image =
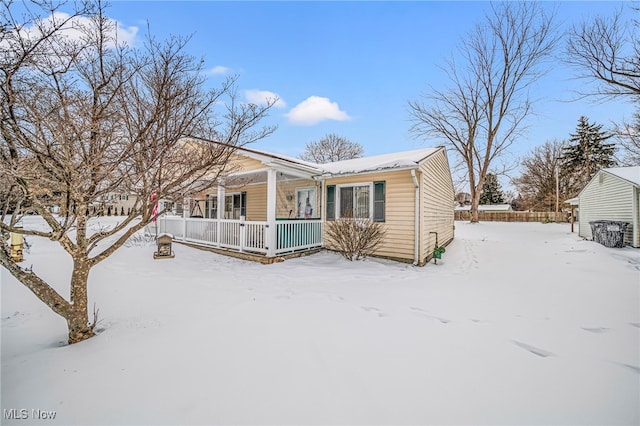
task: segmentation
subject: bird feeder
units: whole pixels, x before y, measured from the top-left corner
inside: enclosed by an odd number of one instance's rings
[[[23,262],[23,255],[24,241],[23,234],[14,232],[12,231],[10,241],[10,256],[14,262]]]
[[[157,236],[157,252],[154,252],[153,259],[165,259],[174,258],[175,254],[172,251],[172,245],[173,235],[164,233]]]

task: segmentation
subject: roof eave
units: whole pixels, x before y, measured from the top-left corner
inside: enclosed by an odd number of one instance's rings
[[[370,170],[366,170],[354,172],[334,173],[326,172],[318,176],[321,178],[325,178],[346,177],[363,175],[370,174],[384,173],[391,172],[409,170],[415,170],[419,168],[419,164],[414,164],[416,165],[408,166],[382,168]]]

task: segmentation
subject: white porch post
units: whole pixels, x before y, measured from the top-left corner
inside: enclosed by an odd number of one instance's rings
[[[270,168],[267,172],[267,237],[268,248],[267,251],[267,257],[274,257],[276,253],[277,245],[276,216],[276,189],[277,171]]]
[[[321,198],[320,204],[321,202],[320,211],[320,228],[319,232],[320,232],[319,238],[320,244],[323,248],[324,236],[324,230],[326,222],[326,183],[324,178],[320,182],[320,189],[321,193],[320,200]]]
[[[218,247],[220,247],[222,239],[221,236],[221,221],[223,217],[225,205],[225,189],[220,183],[217,188],[217,215],[216,220],[217,218],[216,227],[217,227],[216,234],[216,242]]]
[[[189,215],[189,208],[190,201],[189,203],[190,198],[184,198],[183,203],[183,233],[182,237],[183,241],[186,241],[187,235],[187,219]]]

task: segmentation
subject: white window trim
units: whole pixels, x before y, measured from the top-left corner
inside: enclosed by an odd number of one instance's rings
[[[317,198],[317,194],[318,188],[315,186],[306,186],[304,187],[295,187],[295,204],[296,218],[297,216],[297,211],[298,195],[299,191],[303,191],[307,190],[311,191],[315,191],[315,198],[316,210],[318,210],[317,204],[318,204]]]
[[[369,215],[368,219],[373,221],[374,213],[374,182],[362,182],[358,183],[340,184],[335,185],[336,189],[335,200],[335,220],[342,219],[340,215],[340,207],[341,203],[340,194],[341,193],[340,189],[344,187],[369,187]],[[355,208],[355,201],[354,203],[354,210]]]
[[[224,194],[225,200],[226,203],[226,197],[230,196],[234,197],[233,196],[237,195],[241,196],[242,192],[225,192]],[[208,196],[210,200],[215,199],[217,199],[217,193],[215,194],[209,194]],[[209,211],[210,209],[209,215],[211,215],[211,210],[212,206],[210,203],[209,207]],[[223,213],[226,213],[226,210],[224,210],[225,205],[223,202]],[[220,208],[220,203],[218,203],[216,208]],[[242,205],[241,208],[242,210]]]

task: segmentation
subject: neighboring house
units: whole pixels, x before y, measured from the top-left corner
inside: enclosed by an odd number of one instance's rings
[[[478,205],[478,212],[509,212],[513,211],[511,204],[497,204],[495,205]],[[469,204],[464,206],[456,206],[454,211],[470,211],[471,207]]]
[[[470,205],[472,200],[471,198],[471,194],[466,192],[461,192],[457,194],[456,193],[455,199],[459,206],[466,206]]]
[[[454,190],[445,149],[438,147],[355,159],[319,165],[298,159],[247,148],[237,148],[232,159],[232,173],[225,176],[218,186],[197,195],[189,213],[200,218],[163,217],[160,221],[160,232],[169,232],[177,238],[198,244],[241,251],[260,253],[270,257],[323,247],[323,230],[326,222],[353,217],[383,223],[387,234],[374,255],[424,265],[434,250],[437,235],[439,245],[445,245],[454,238],[453,198]]]
[[[624,238],[625,243],[634,247],[640,247],[640,166],[628,167],[607,168],[599,171],[578,195],[580,212],[579,235],[584,238],[593,239],[589,222],[597,220],[604,220],[623,221],[631,224],[626,231]]]
[[[97,209],[102,209],[105,215],[107,210],[113,214],[119,215],[124,212],[125,216],[136,203],[137,196],[133,194],[119,193],[107,193],[98,203],[94,203],[94,207]]]

